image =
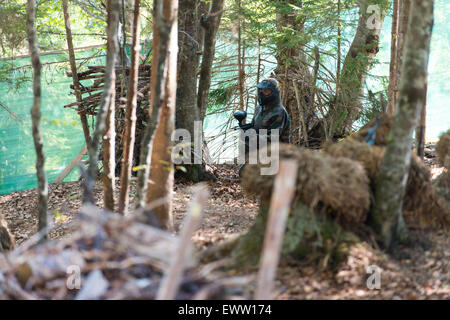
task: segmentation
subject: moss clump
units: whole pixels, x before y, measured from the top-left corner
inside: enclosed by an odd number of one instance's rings
[[[301,202],[295,202],[287,221],[286,228],[281,251],[281,259],[288,258],[293,258],[297,260],[306,260],[324,267],[332,267],[337,265],[347,257],[349,244],[360,241],[357,237],[350,233],[345,232],[335,219],[329,215],[323,214],[318,214]],[[245,235],[242,236],[238,244],[232,252],[231,255],[235,260],[238,267],[243,270],[254,269],[258,267],[260,255],[262,251],[269,209],[268,202],[261,205],[259,213],[254,224]]]
[[[436,153],[439,164],[446,167],[448,171],[450,168],[450,130],[448,130],[448,131],[442,134],[441,135],[437,144],[436,145]]]

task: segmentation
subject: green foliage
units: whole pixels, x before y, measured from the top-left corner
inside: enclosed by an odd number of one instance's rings
[[[31,80],[29,76],[23,72],[20,72],[20,70],[16,70],[13,61],[9,60],[0,62],[0,83],[6,83],[9,87],[15,91],[19,89],[27,82]]]
[[[11,55],[18,50],[22,49],[24,45],[24,41],[26,38],[26,15],[25,6],[15,1],[2,1],[0,4],[0,50],[1,48],[0,56],[6,56]]]
[[[226,83],[228,84],[220,85],[215,88],[210,90],[209,95],[209,101],[208,112],[213,112],[219,110],[222,106],[226,106],[230,104],[234,93],[236,88],[236,85],[230,84]]]
[[[65,26],[62,8],[62,4],[60,0],[42,1],[37,8],[37,30],[39,38],[40,50],[46,50],[62,49],[66,48]],[[105,30],[106,24],[103,20],[97,19],[89,14],[77,5],[74,1],[69,1],[69,12],[71,20],[71,26],[74,44],[75,47],[80,46],[89,42],[93,42],[98,43],[99,35],[106,34]],[[92,6],[87,7],[88,10],[98,13],[98,11]],[[101,1],[91,1],[96,4],[96,7],[101,7]]]
[[[375,118],[380,118],[383,113],[385,112],[384,108],[387,108],[387,85],[386,78],[382,80],[384,86],[383,90],[379,91],[373,93],[373,92],[369,90],[368,98],[363,107],[360,114],[359,118],[357,122],[361,127],[365,125]]]
[[[28,50],[26,39],[26,1],[20,0],[10,0],[6,1],[0,1],[0,56],[9,56],[21,54],[27,54]],[[65,27],[61,0],[48,0],[46,1],[37,1],[36,21],[39,49],[42,51],[60,49],[66,48]],[[69,8],[72,24],[71,24],[74,41],[74,45],[78,46],[90,41],[98,43],[99,34],[105,34],[105,29],[106,25],[105,21],[93,17],[73,2],[69,2]],[[91,3],[96,3],[96,7],[101,7],[101,1],[97,0]],[[90,6],[88,10],[95,11],[94,7]]]

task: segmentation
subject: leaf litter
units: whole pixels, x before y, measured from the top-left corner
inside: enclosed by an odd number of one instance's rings
[[[49,186],[49,216],[52,222],[48,238],[52,239],[47,246],[31,246],[22,257],[13,253],[0,257],[0,283],[6,284],[0,292],[0,298],[41,299],[64,299],[87,298],[94,299],[155,298],[162,273],[168,262],[161,258],[170,256],[167,251],[170,235],[162,236],[164,249],[157,251],[155,246],[138,245],[142,240],[137,238],[144,228],[148,234],[154,234],[156,230],[132,220],[110,215],[101,224],[102,228],[92,228],[92,224],[78,218],[82,197],[80,181]],[[276,290],[276,299],[450,299],[450,240],[445,234],[435,230],[411,230],[411,241],[406,245],[398,246],[388,254],[366,243],[352,248],[348,258],[333,270],[320,270],[305,262],[293,261],[282,261],[277,271]],[[254,197],[244,194],[240,185],[236,166],[224,165],[216,168],[217,180],[209,183],[211,193],[201,226],[192,239],[197,249],[204,249],[245,231],[252,225],[258,209],[258,200]],[[206,277],[203,271],[210,267],[199,264],[186,272],[178,298],[250,298],[254,287],[255,274],[240,274],[239,270],[209,272]],[[18,245],[25,245],[37,231],[37,195],[34,189],[0,196],[0,212],[5,217]],[[174,190],[174,201],[173,210],[175,234],[179,231],[193,192],[193,184],[176,183]],[[92,296],[79,290],[67,290],[67,266],[74,263],[81,267],[83,281],[98,289]],[[367,266],[376,265],[381,272],[380,289],[369,289],[367,284],[371,274],[367,272]],[[432,173],[443,171],[435,162],[433,146],[427,146],[425,160]],[[102,189],[100,184],[96,184],[94,191],[97,206],[102,206]],[[102,238],[102,249],[95,248],[96,237]],[[135,184],[132,180],[131,195],[135,195]],[[36,271],[37,266],[45,266],[46,271]]]

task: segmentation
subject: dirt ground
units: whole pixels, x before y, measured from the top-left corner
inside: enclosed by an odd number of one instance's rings
[[[347,260],[332,271],[326,270],[296,261],[283,261],[278,269],[276,285],[276,299],[450,299],[450,238],[438,230],[433,231],[411,230],[411,240],[409,246],[399,246],[388,254],[366,244],[353,248]],[[222,165],[215,174],[219,177],[217,181],[210,183],[211,194],[201,227],[194,235],[193,240],[197,248],[206,248],[233,235],[244,232],[251,226],[258,209],[258,200],[244,194],[239,184],[236,167]],[[33,189],[0,196],[0,211],[5,217],[19,245],[37,231],[37,192]],[[77,211],[81,204],[82,192],[80,182],[70,182],[57,185],[50,185],[49,198],[49,210],[51,214],[52,227],[50,238],[55,240],[70,233],[71,225],[75,220]],[[179,231],[189,201],[192,196],[192,185],[177,183],[174,189],[174,220],[176,232]],[[379,268],[381,277],[380,289],[369,289],[367,283],[371,283],[372,275],[366,268],[373,265]],[[434,177],[443,170],[436,166],[431,145],[426,160]],[[96,184],[95,191],[97,204],[102,205],[100,184]],[[134,183],[130,194],[134,196]]]
[[[195,235],[193,241],[200,247],[206,247],[212,244],[225,239],[234,234],[245,231],[252,223],[258,208],[257,199],[246,196],[243,192],[238,182],[237,169],[233,167],[225,167],[220,169],[220,178],[215,182],[210,184],[210,197],[200,229]],[[0,196],[0,212],[5,216],[10,230],[14,235],[18,245],[37,232],[37,189],[31,189]],[[82,202],[82,187],[80,182],[68,182],[49,186],[49,220],[52,224],[49,235],[50,239],[56,239],[70,232],[70,228]],[[175,231],[178,232],[193,193],[193,184],[175,183],[173,212]],[[97,182],[94,191],[97,205],[102,207],[102,186]],[[131,202],[133,201],[135,190],[135,180],[133,179],[131,185]],[[116,183],[116,198],[120,187],[120,181]]]

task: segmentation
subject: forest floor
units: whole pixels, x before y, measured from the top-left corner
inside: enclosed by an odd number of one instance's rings
[[[347,259],[332,270],[293,261],[283,261],[278,268],[276,286],[276,299],[450,299],[450,238],[438,231],[411,230],[411,242],[406,246],[398,246],[388,254],[365,243],[352,249]],[[239,183],[236,166],[223,165],[219,167],[216,173],[218,180],[209,184],[211,194],[201,227],[194,235],[193,241],[198,248],[206,248],[232,236],[244,232],[251,226],[258,211],[258,200],[244,194]],[[0,196],[0,211],[5,217],[18,245],[37,231],[37,219],[36,215],[37,199],[36,188]],[[57,239],[70,233],[72,224],[81,205],[82,193],[80,182],[70,182],[50,186],[49,197],[49,211],[53,214],[50,238]],[[178,232],[193,192],[192,184],[175,183],[173,211],[176,232]],[[381,271],[381,288],[377,290],[368,289],[367,281],[371,274],[365,269],[372,264],[378,266]],[[425,160],[430,167],[433,177],[443,171],[435,163],[431,145]],[[94,189],[98,206],[102,206],[102,190],[99,182]],[[130,193],[134,195],[134,182]]]

